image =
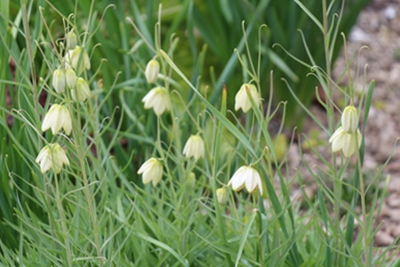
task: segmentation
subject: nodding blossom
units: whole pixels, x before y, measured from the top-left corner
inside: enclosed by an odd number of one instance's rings
[[[362,137],[360,132],[358,128],[358,114],[356,108],[352,105],[345,107],[342,116],[341,121],[342,125],[336,130],[330,138],[328,142],[332,144],[332,152],[337,152],[341,150],[346,158],[350,157],[353,154],[359,149],[361,145]]]
[[[66,134],[70,135],[72,128],[72,122],[70,114],[68,109],[66,106],[57,104],[53,104],[49,110],[46,114],[43,121],[42,128],[41,128],[43,132],[51,128],[53,135],[57,134],[62,128],[63,128]]]
[[[257,188],[259,190],[262,195],[263,191],[261,178],[258,172],[253,168],[249,166],[242,166],[237,170],[231,178],[228,184],[228,186],[232,186],[233,191],[239,191],[244,187],[246,187],[247,191],[252,194]]]
[[[144,108],[147,109],[153,108],[154,112],[158,116],[162,115],[165,110],[170,110],[170,106],[169,97],[168,93],[166,89],[162,87],[154,87],[142,100],[143,103],[144,101]]]
[[[142,165],[140,168],[137,173],[140,175],[141,174],[142,174],[143,184],[148,184],[146,183],[152,182],[153,186],[156,186],[161,179],[162,177],[163,171],[163,167],[160,161],[153,157],[152,157],[144,163]]]
[[[200,157],[204,157],[205,152],[205,148],[203,139],[199,136],[201,135],[192,135],[187,141],[183,150],[183,153],[187,158],[194,157],[196,162]]]
[[[58,174],[61,170],[64,164],[69,165],[70,164],[65,152],[57,143],[51,143],[42,148],[42,149],[36,159],[36,163],[39,163],[40,165],[41,172],[44,173],[51,169],[53,169],[56,174]]]
[[[256,87],[252,84],[243,84],[238,92],[235,97],[235,109],[236,111],[240,109],[242,109],[244,113],[247,113],[250,109],[252,107],[250,99],[248,93],[250,94],[254,102],[258,105],[261,99]]]

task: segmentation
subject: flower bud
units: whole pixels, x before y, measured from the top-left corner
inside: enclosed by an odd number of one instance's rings
[[[223,187],[216,190],[216,194],[218,202],[218,203],[222,204],[226,204],[227,200],[228,200],[228,196],[227,191],[225,187]]]
[[[76,88],[71,90],[72,99],[75,101],[78,101],[83,102],[90,97],[90,91],[89,87],[87,83],[83,78],[79,77],[76,82]]]
[[[349,105],[351,106],[348,106],[344,109],[341,120],[343,128],[343,130],[347,133],[353,133],[357,130],[358,126],[358,114],[356,109],[353,105]]]
[[[67,85],[70,89],[74,89],[76,85],[77,78],[75,72],[72,68],[69,68],[65,73],[66,77],[66,81]]]
[[[196,182],[196,178],[195,173],[191,172],[189,176],[187,181],[187,185],[190,189],[194,189],[195,187]]]
[[[58,69],[53,72],[53,78],[52,83],[54,88],[57,93],[62,93],[65,89],[65,71],[61,69]]]
[[[153,59],[148,62],[148,63],[145,70],[145,76],[148,83],[155,83],[157,80],[160,68],[159,62],[157,60]]]
[[[67,33],[65,37],[66,41],[66,50],[70,50],[75,48],[77,44],[77,37],[73,30],[71,30],[71,31]]]

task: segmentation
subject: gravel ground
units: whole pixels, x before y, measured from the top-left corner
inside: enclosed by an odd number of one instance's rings
[[[392,154],[391,159],[380,175],[380,187],[384,186],[386,177],[390,174],[389,190],[379,215],[376,211],[376,227],[381,226],[375,237],[375,245],[381,247],[388,246],[400,236],[400,149],[396,147],[396,141],[400,136],[400,47],[400,0],[372,0],[368,7],[360,14],[356,25],[348,37],[347,48],[347,53],[350,57],[354,54],[356,59],[352,65],[352,74],[354,78],[357,71],[357,63],[360,68],[360,77],[356,83],[355,90],[360,94],[363,90],[367,90],[370,80],[376,80],[372,106],[370,110],[365,139],[365,154],[364,173],[376,174]],[[298,166],[304,180],[309,181],[309,185],[305,190],[310,197],[316,192],[317,186],[306,169],[301,167],[301,161],[297,147],[292,145],[289,155],[290,166]],[[343,52],[334,67],[334,76],[339,78],[345,67],[345,61]],[[318,138],[326,141],[320,146],[316,150],[329,158],[327,141],[329,137],[324,133],[320,133]],[[310,165],[321,169],[318,159],[311,153],[303,150],[305,159]],[[305,123],[306,136],[312,138],[311,132],[320,128],[308,118]],[[319,107],[315,106],[310,109],[326,126],[326,113]],[[340,82],[341,86],[347,84],[347,78],[343,78]],[[363,69],[368,64],[365,79],[363,75]],[[294,190],[293,196],[299,196],[298,190]],[[356,162],[353,155],[351,164]],[[368,47],[368,49],[359,50],[364,46]],[[366,79],[367,85],[362,84]]]
[[[400,149],[395,146],[397,138],[400,137],[400,89],[400,0],[373,0],[369,6],[361,13],[356,25],[349,36],[348,49],[348,54],[358,50],[361,46],[368,46],[367,50],[362,51],[359,58],[359,63],[362,68],[368,63],[366,81],[376,80],[373,102],[370,112],[366,130],[365,142],[366,146],[365,163],[365,171],[371,170],[375,173],[385,162],[393,152],[391,159],[383,171],[381,186],[385,185],[385,177],[390,174],[390,180],[388,188],[388,193],[381,211],[377,216],[376,223],[382,225],[375,237],[375,246],[389,246],[400,234]],[[345,64],[343,55],[338,61],[335,68],[337,75]],[[362,89],[362,84],[358,87]]]

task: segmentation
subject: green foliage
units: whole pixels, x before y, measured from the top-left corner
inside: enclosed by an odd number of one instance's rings
[[[268,95],[268,88],[271,81],[268,74],[270,70],[274,71],[275,102],[287,101],[286,112],[286,123],[290,126],[301,126],[302,119],[304,114],[285,84],[280,80],[283,76],[289,83],[297,97],[305,106],[309,105],[314,97],[315,87],[320,85],[314,76],[306,77],[311,70],[298,62],[305,62],[311,67],[318,66],[329,73],[343,45],[343,40],[335,38],[338,32],[347,35],[354,24],[360,11],[370,0],[361,0],[343,1],[344,7],[341,1],[328,1],[327,26],[330,33],[325,37],[323,33],[323,1],[318,0],[296,1],[291,0],[279,1],[243,1],[239,0],[229,1],[215,1],[209,0],[195,6],[193,10],[194,25],[210,48],[213,61],[208,64],[215,66],[215,72],[221,74],[216,83],[212,84],[214,88],[211,98],[211,102],[215,102],[218,97],[222,87],[222,83],[226,83],[232,100],[235,93],[243,82],[248,82],[248,74],[241,76],[241,69],[238,63],[236,54],[232,53],[236,47],[239,54],[245,53],[243,32],[240,26],[242,21],[246,22],[245,26],[248,40],[250,45],[249,49],[254,62],[259,51],[261,55],[260,68],[262,92],[265,99]],[[268,27],[261,30],[261,48],[257,45],[260,37],[255,29],[264,24]],[[297,59],[293,60],[292,56],[273,44],[278,44]],[[325,55],[325,47],[329,47],[329,55]],[[318,20],[319,25],[313,23]],[[325,58],[329,56],[329,62]]]
[[[108,1],[3,1],[0,7],[0,76],[0,111],[0,228],[0,262],[8,266],[308,266],[372,266],[387,263],[387,250],[374,257],[372,240],[374,233],[373,212],[367,212],[366,207],[379,207],[386,190],[371,192],[382,173],[371,174],[371,181],[367,186],[362,173],[364,143],[356,154],[357,164],[353,172],[349,160],[342,156],[339,164],[333,152],[328,160],[310,145],[311,152],[318,157],[326,169],[322,175],[312,169],[303,156],[303,164],[319,186],[316,199],[309,199],[304,191],[305,204],[301,210],[291,191],[297,179],[302,186],[302,173],[292,174],[285,142],[281,139],[283,124],[277,129],[276,139],[268,130],[269,124],[281,113],[289,112],[293,102],[279,104],[277,109],[272,108],[273,95],[283,83],[291,96],[317,123],[329,137],[337,127],[333,114],[335,109],[330,97],[320,104],[326,109],[329,125],[324,125],[306,108],[309,101],[300,94],[298,84],[306,84],[305,74],[318,64],[312,71],[329,97],[336,87],[324,65],[331,66],[338,50],[335,45],[338,30],[329,33],[317,25],[326,16],[329,21],[341,5],[331,2],[328,13],[306,8],[305,2],[261,1],[171,1],[160,9],[156,1],[122,1],[110,6]],[[71,30],[79,36],[78,42],[90,56],[91,68],[80,75],[90,85],[91,95],[87,101],[72,101],[71,87],[59,94],[52,89],[53,70],[66,66],[64,36]],[[72,118],[72,134],[42,132],[43,117],[54,103],[67,105]],[[36,158],[39,152],[47,143],[58,143],[64,150],[70,163],[57,174],[51,169],[43,174]],[[250,166],[260,174],[262,187],[250,192],[229,190],[228,179],[242,166]],[[250,94],[243,96],[252,106],[248,113],[232,112],[229,104],[241,84],[250,80],[265,99],[262,104]],[[155,157],[163,166],[162,180],[155,186],[145,185],[137,170],[149,157]],[[325,63],[318,54],[296,55],[301,46],[317,39],[313,27],[320,31],[322,42],[328,43],[328,59]],[[165,87],[166,96],[151,103],[168,105],[168,110],[157,117],[152,108],[144,108],[142,100],[155,85]],[[201,135],[205,144],[205,153],[197,160],[186,157],[183,152],[186,140],[193,134]],[[148,84],[144,74],[147,62],[153,58],[160,62],[161,68],[156,84]],[[372,81],[366,95],[362,95],[357,110],[364,110],[363,121],[367,121],[374,85]],[[229,196],[226,204],[217,203],[216,189],[226,187]],[[295,66],[289,53],[270,46],[277,41],[299,61],[313,62]],[[303,27],[305,42],[289,35],[283,28],[294,30]],[[355,100],[350,83],[348,91],[343,92],[344,103]],[[354,175],[351,185],[343,179],[346,172]],[[279,68],[271,76],[265,75],[274,64]],[[281,23],[281,10],[289,10]],[[309,51],[322,51],[321,47],[308,47]],[[287,75],[284,83],[279,81],[278,75]],[[346,21],[346,13],[339,13],[339,19]],[[299,47],[291,47],[291,40],[297,40]],[[362,206],[362,216],[355,211],[357,206]],[[326,178],[332,180],[333,188],[325,183]],[[322,145],[329,151],[329,145],[326,139]],[[269,23],[268,28],[258,26],[265,22]],[[223,80],[228,85],[221,91]],[[343,191],[350,197],[343,200]],[[238,54],[232,53],[234,47],[238,48]],[[238,75],[239,63],[243,76]],[[364,124],[361,135],[366,135]],[[243,34],[241,20],[245,21]]]

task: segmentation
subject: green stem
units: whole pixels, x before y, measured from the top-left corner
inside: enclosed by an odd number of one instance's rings
[[[214,162],[212,169],[212,173],[211,182],[212,188],[214,195],[213,199],[214,201],[215,210],[217,222],[218,230],[221,237],[222,243],[224,247],[227,247],[228,245],[225,234],[224,223],[222,218],[220,205],[216,196],[217,184],[217,173],[219,161],[220,151],[220,146],[222,135],[223,126],[220,120],[218,126],[217,135],[215,138],[216,142],[215,145],[215,149],[213,154]],[[226,110],[226,88],[224,87],[223,89],[221,113],[225,116]],[[228,252],[225,252],[225,257],[227,262],[227,266],[233,266],[232,260]]]
[[[329,46],[330,48],[329,40],[332,40],[329,35],[329,30],[327,8],[327,0],[322,0],[323,24],[324,48],[325,59],[326,63],[326,73],[327,75],[325,93],[330,94],[326,99],[328,108],[333,111],[334,109],[333,103],[328,100],[333,98],[333,90],[331,90],[331,82],[330,78],[332,75],[331,63],[330,59]],[[336,157],[332,152],[333,166],[333,171],[334,169],[333,177],[335,177],[334,186],[334,192],[335,196],[334,205],[334,222],[336,233],[339,233],[340,229],[340,209],[341,187],[341,179],[337,179],[337,166]],[[333,115],[331,118],[328,118],[329,128],[332,133],[335,123],[335,119]],[[335,248],[339,250],[339,239],[335,237]],[[335,262],[337,263],[338,254],[336,252],[336,258]],[[336,237],[339,235],[335,235]]]
[[[96,208],[92,198],[89,186],[86,170],[85,161],[85,157],[83,151],[84,146],[82,142],[82,137],[81,118],[79,110],[79,102],[76,103],[77,113],[77,117],[73,116],[73,106],[70,98],[70,94],[67,92],[67,102],[70,114],[73,121],[73,138],[75,141],[75,146],[78,157],[79,165],[82,173],[82,177],[84,186],[84,192],[88,206],[89,214],[90,215],[92,224],[95,241],[95,244],[99,265],[101,267],[103,266],[103,256],[101,255],[101,251],[100,240],[98,234],[98,224],[97,219]]]
[[[26,3],[27,2],[23,1],[21,2],[23,17],[23,22],[25,33],[25,38],[26,44],[29,60],[31,63],[31,73],[32,87],[32,91],[33,97],[35,101],[33,101],[36,114],[40,114],[39,109],[38,98],[39,98],[38,94],[36,78],[36,73],[33,54],[31,43],[32,41],[29,24],[29,19],[27,11]],[[38,143],[38,147],[42,147],[43,143],[41,139],[39,137]]]
[[[368,239],[368,235],[367,237],[368,231],[368,221],[366,209],[365,196],[365,191],[364,178],[361,170],[361,163],[359,153],[358,156],[357,163],[360,171],[359,172],[360,189],[361,197],[361,204],[363,224],[363,235],[365,250],[366,263],[366,267],[370,267],[371,266],[370,261],[370,257]]]
[[[65,222],[66,221],[64,212],[60,195],[59,185],[58,183],[57,174],[54,174],[54,176],[56,187],[56,198],[57,206],[60,216],[62,229],[64,236],[64,243],[66,251],[67,257],[68,266],[71,267],[72,267],[72,261],[70,247],[69,241],[69,237],[67,229]]]
[[[261,212],[258,210],[257,209],[258,224],[258,228],[259,232],[258,239],[259,255],[259,259],[260,267],[263,267],[264,265],[263,252],[261,240],[262,238],[262,233],[263,229],[262,218]],[[256,206],[256,202],[258,201],[255,201],[254,205]],[[258,198],[255,195],[254,199]]]

